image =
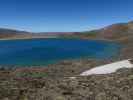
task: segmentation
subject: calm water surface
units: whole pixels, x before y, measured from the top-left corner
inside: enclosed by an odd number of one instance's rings
[[[120,49],[120,45],[115,43],[105,41],[97,40],[91,40],[73,39],[28,39],[26,40],[1,40],[0,43],[0,65],[39,65],[55,63],[55,62],[67,59],[81,58],[83,57],[95,59],[106,59],[117,56],[119,53]]]

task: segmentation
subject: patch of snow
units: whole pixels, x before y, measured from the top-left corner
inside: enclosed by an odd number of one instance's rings
[[[76,77],[68,77],[71,79],[76,79]]]
[[[124,60],[116,62],[109,64],[108,64],[101,66],[96,67],[86,71],[80,74],[82,76],[86,76],[96,74],[109,74],[115,72],[119,69],[124,68],[133,68],[133,65],[130,61],[130,59],[126,60]]]

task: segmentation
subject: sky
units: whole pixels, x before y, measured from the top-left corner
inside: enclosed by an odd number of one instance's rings
[[[100,28],[114,23],[123,22],[127,22],[133,20],[133,0],[0,0],[0,28],[6,28],[22,30],[34,32],[72,32],[85,31]]]

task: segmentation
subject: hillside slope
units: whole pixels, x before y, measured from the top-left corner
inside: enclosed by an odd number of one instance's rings
[[[93,39],[105,39],[116,40],[120,40],[124,39],[123,40],[127,38],[128,39],[132,37],[133,37],[133,21],[126,23],[121,23],[113,24],[103,28],[95,30],[83,32],[76,32],[72,34],[68,35],[70,34],[65,34],[64,38],[65,37],[67,37],[72,38],[70,37],[78,38]]]
[[[21,31],[10,29],[0,28],[0,39],[6,39],[19,38],[27,38],[31,37],[31,34],[30,33],[25,31]]]

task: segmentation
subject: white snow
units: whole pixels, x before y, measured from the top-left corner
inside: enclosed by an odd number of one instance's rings
[[[69,77],[69,79],[76,79],[76,77]]]
[[[130,61],[130,59],[126,60],[124,60],[116,62],[109,64],[108,64],[101,66],[96,67],[86,71],[80,74],[82,76],[86,76],[96,74],[107,74],[115,72],[119,69],[124,68],[133,68],[133,65]]]

